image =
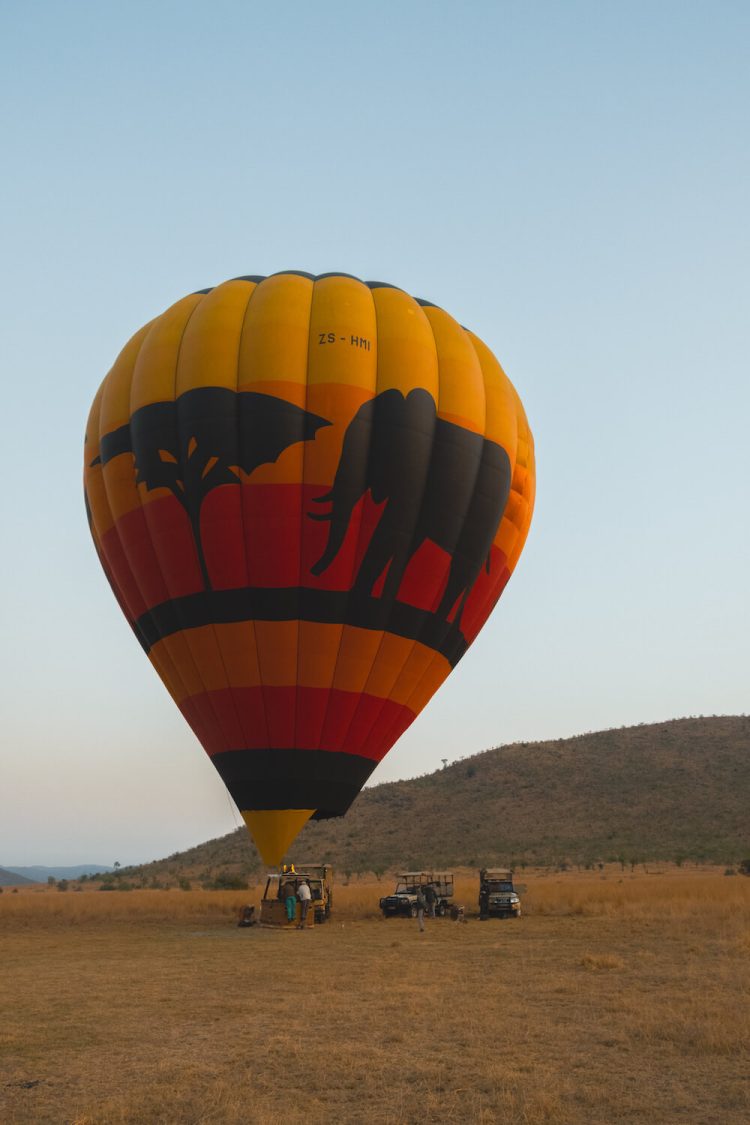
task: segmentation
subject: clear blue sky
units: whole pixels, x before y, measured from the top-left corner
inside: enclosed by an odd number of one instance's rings
[[[689,715],[745,712],[748,700],[749,230],[750,6],[744,3],[381,3],[376,5],[230,2],[5,3],[0,6],[2,386],[5,487],[2,491],[2,755],[0,763],[0,864],[130,862],[155,858],[233,829],[237,821],[222,784],[139,648],[112,598],[89,539],[81,495],[82,435],[91,397],[124,342],[140,325],[186,293],[239,274],[294,268],[388,280],[447,309],[489,343],[522,394],[538,446],[538,503],[526,550],[503,599],[468,655],[372,779],[409,777],[493,745]]]

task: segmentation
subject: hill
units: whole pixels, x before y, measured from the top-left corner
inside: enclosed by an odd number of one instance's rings
[[[0,887],[7,886],[19,886],[32,883],[32,880],[22,876],[15,872],[6,869],[0,868]]]
[[[564,863],[592,864],[598,861],[691,860],[730,863],[750,856],[750,717],[741,716],[686,719],[587,734],[567,739],[506,745],[455,761],[442,770],[414,779],[375,786],[363,792],[345,818],[308,824],[292,848],[289,859],[327,859],[344,873],[427,866],[476,866],[489,861],[550,865]],[[175,881],[182,878],[220,879],[232,874],[245,878],[261,869],[261,861],[243,829],[139,869],[122,870],[120,878]]]

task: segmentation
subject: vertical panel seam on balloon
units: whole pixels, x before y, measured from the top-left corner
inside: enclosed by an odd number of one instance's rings
[[[265,697],[257,635],[254,620],[248,622],[252,631],[253,642],[263,705],[263,720],[265,731],[265,741],[268,745],[270,739],[265,702]],[[244,499],[241,491],[240,500],[240,514],[242,529],[242,535],[243,553],[245,561],[245,585],[249,588],[250,582],[244,511]],[[239,358],[242,354],[242,342],[246,328],[246,324],[252,300],[263,281],[257,283],[251,294],[246,307],[240,334],[237,371],[237,392],[239,395]],[[238,409],[237,414],[238,438],[238,454],[242,451],[242,436],[241,415]],[[241,455],[239,468],[243,464]],[[246,728],[241,723],[244,734]]]
[[[429,486],[430,468],[434,451],[435,438],[437,427],[437,413],[439,408],[440,394],[440,356],[432,326],[421,305],[417,302],[420,308],[420,312],[427,324],[433,343],[435,355],[437,376],[437,396],[435,400],[435,423],[433,427],[431,447],[428,462],[428,466],[422,496],[422,503],[424,499],[424,493]],[[423,628],[420,628],[417,633],[417,637],[413,638],[387,696],[383,698],[382,705],[377,717],[378,719],[384,709],[387,702],[392,701],[395,688],[399,677],[408,663],[416,648],[417,643],[423,643],[419,641],[419,635],[423,632]],[[371,676],[374,669],[380,649],[380,645],[378,645],[378,652],[372,666],[370,674]]]
[[[482,368],[476,348],[472,344],[470,335],[465,328],[461,328],[469,343],[473,356],[477,360],[477,364],[481,378],[481,382],[482,394],[484,394],[485,402],[485,420],[482,429],[481,435],[482,441],[486,441],[487,427],[487,385],[485,379],[485,372]],[[467,518],[471,509],[471,505],[477,489],[477,482],[479,478],[481,467],[481,457],[477,467],[477,475],[473,484],[466,509],[466,512],[464,512],[463,517],[455,545],[458,548],[461,541],[461,536],[466,525]],[[427,674],[433,666],[435,660],[431,660],[418,680],[408,698],[407,707],[412,700],[422,685]],[[440,369],[440,351],[436,358]],[[449,606],[449,614],[453,607],[454,606]],[[469,640],[467,643],[467,649],[469,646]],[[466,650],[464,650],[464,655],[466,655]],[[453,556],[452,555],[451,560],[452,562]],[[457,665],[459,662],[457,659]]]
[[[401,671],[405,668],[415,648],[417,642],[415,638],[411,644],[392,685],[390,692],[386,697],[372,696],[381,700],[381,704],[373,720],[372,728],[373,730],[386,706],[387,702],[392,700],[392,693]],[[387,627],[382,630],[378,645],[372,661],[368,675],[362,692],[367,692],[367,687],[373,675],[382,648],[385,641],[386,634],[392,635]],[[436,423],[433,427],[431,445],[420,505],[419,511],[429,482],[430,466],[434,444],[436,428]],[[439,380],[439,357],[429,321],[422,309],[418,305],[420,313],[429,326],[435,348],[436,364],[438,375],[437,387],[439,396],[440,385]],[[353,724],[358,710],[358,707],[352,716],[347,731],[347,735]],[[437,418],[438,401],[435,401],[436,416]],[[394,599],[397,600],[398,590]]]
[[[482,436],[483,441],[487,440],[487,383],[484,369],[482,366],[480,357],[474,346],[470,333],[465,328],[464,330],[473,353],[476,359],[480,372],[484,398],[484,413],[485,417]],[[467,508],[465,517],[458,536],[457,545],[460,544],[462,534],[466,524],[466,519],[471,508],[476,493],[478,481],[481,470],[481,458],[480,460],[479,467]],[[506,497],[506,502],[500,517],[495,534],[496,535],[498,531],[507,510],[508,499]],[[488,549],[490,552],[494,543],[494,535]],[[510,459],[503,445],[499,447],[506,453],[510,465]],[[510,477],[512,483],[512,478],[514,466],[510,466],[511,472]],[[467,649],[471,642],[467,641]],[[464,602],[464,609],[468,596]],[[472,593],[469,589],[468,593]]]
[[[477,480],[479,476],[479,471],[481,467],[481,458],[477,467],[477,476],[475,480],[466,510],[464,513],[463,521],[461,525],[454,545],[458,547],[461,540],[461,535],[471,506],[471,502],[477,486]],[[434,661],[432,659],[425,669],[421,676],[417,679],[417,683],[413,689],[409,694],[407,704],[414,699],[414,696],[417,691],[419,686],[421,686],[428,671],[433,665]],[[485,384],[484,372],[482,372],[478,357],[477,358],[481,379],[482,391],[484,391],[485,397],[485,422],[481,430],[486,432],[487,428],[487,390]],[[417,643],[421,642],[421,634],[425,631],[422,629],[418,629],[417,635],[414,639],[410,648],[409,653],[403,665],[401,665],[401,670],[404,670],[410,658],[414,653]],[[437,346],[437,341],[435,341],[435,349],[437,356],[437,378],[439,378],[437,385],[440,389],[440,350]],[[427,323],[430,324],[430,330],[433,331],[432,324],[430,321],[430,317],[427,316]],[[391,693],[388,697],[389,700],[392,699],[392,691],[395,688],[391,688]],[[473,354],[478,355],[472,345],[472,350]],[[394,728],[391,723],[389,730],[395,729]],[[452,554],[451,559],[451,565],[454,557]],[[484,440],[484,433],[482,433],[482,440]],[[463,332],[466,332],[466,328],[464,328]],[[450,578],[450,570],[449,572],[449,580]],[[433,333],[433,340],[434,338],[434,331]]]
[[[513,565],[514,569],[523,551],[531,526],[536,497],[536,461],[533,435],[520,397],[516,391],[517,410],[516,414],[517,426],[523,423],[524,440],[529,449],[529,462],[526,467],[531,479],[531,496],[528,500],[523,493],[520,494],[528,509],[528,513],[524,522],[525,526],[521,533],[521,541],[514,553],[516,557]]]
[[[104,465],[101,461],[101,417],[103,398],[103,392],[99,399],[96,429],[102,476],[102,487],[103,499],[110,522],[110,533],[114,532],[121,546],[124,559],[130,571],[130,575],[145,605],[143,597],[124,548],[113,514],[106,486],[106,479],[104,475]],[[130,612],[127,608],[124,598],[115,585],[113,572],[110,580],[107,569],[103,567],[107,579],[112,589],[121,610],[125,615],[138,640],[142,644],[139,631],[136,633],[137,619],[133,614],[133,622],[130,621]],[[104,552],[103,537],[101,533],[97,531],[100,547],[97,543],[96,537],[92,534],[96,551],[101,560],[106,559]],[[96,520],[93,506],[89,503],[85,475],[84,477],[84,492],[93,527],[96,531]]]
[[[178,404],[177,385],[179,363],[185,335],[193,316],[206,296],[202,296],[192,309],[183,327],[174,361],[173,380],[174,423],[178,461],[183,473],[183,480],[185,480],[185,467],[182,461],[181,446],[180,440],[181,434]],[[179,634],[183,640],[187,651],[195,669],[196,678],[203,686],[205,695],[205,685],[199,671],[199,667],[190,644],[189,629],[183,626]],[[208,701],[214,716],[217,730],[225,739],[225,733],[220,714],[210,697]],[[170,596],[169,600],[174,602],[178,616],[183,621],[179,608],[179,599],[173,599]],[[200,523],[197,531],[200,535]]]
[[[302,441],[302,467],[299,497],[299,549],[298,572],[298,602],[296,650],[294,746],[298,745],[300,702],[299,694],[300,686],[300,659],[302,624],[299,611],[303,597],[303,566],[305,531],[304,527],[306,502],[305,495],[307,441]],[[305,432],[309,400],[309,376],[312,340],[310,331],[312,320],[315,280],[313,280],[310,296],[307,331],[307,349],[304,390],[304,413],[302,417],[303,436]]]
[[[142,647],[144,647],[144,640],[136,615],[131,613],[123,596],[115,583],[114,574],[105,555],[102,532],[97,529],[94,508],[90,500],[87,479],[91,463],[85,462],[83,483],[84,499],[90,531],[94,547],[108,583],[120,609]],[[107,495],[103,474],[104,467],[101,461],[101,410],[103,398],[103,386],[106,381],[106,376],[97,392],[98,400],[98,409],[95,428],[97,447],[99,451],[100,470],[102,474],[102,486],[103,500],[109,520],[111,532],[115,523]],[[93,405],[90,421],[94,422]]]
[[[246,734],[241,715],[230,680],[216,625],[212,623],[211,628],[215,641],[220,662],[223,670],[228,692],[237,721],[237,727],[241,732],[244,740]],[[239,445],[241,430],[240,420],[241,414],[239,407],[239,360],[245,321],[250,302],[257,286],[251,291],[243,313],[237,343],[237,354],[235,364],[236,385],[235,390],[235,415],[237,422],[238,444],[237,451],[239,456],[240,449]],[[247,578],[247,558],[244,537],[244,522],[241,491],[242,487],[241,478],[238,477],[238,494],[242,535],[243,553],[245,557],[245,569]],[[243,462],[240,456],[238,470]]]
[[[193,315],[198,309],[201,302],[197,302],[183,328],[175,359],[174,370],[173,398],[175,405],[175,425],[178,440],[176,446],[178,455],[181,459],[181,438],[180,415],[178,407],[177,384],[180,358],[186,332]],[[215,706],[213,698],[207,690],[199,673],[199,666],[193,654],[187,630],[182,630],[186,647],[196,668],[196,674],[203,685],[203,695],[209,697],[208,702],[215,715],[217,729],[227,743],[226,734],[219,709]],[[229,686],[227,673],[214,623],[209,622],[210,633],[213,637],[228,687]],[[240,726],[239,717],[233,696],[230,691],[230,697],[237,721]],[[200,518],[198,524],[198,534],[201,535]],[[183,465],[183,479],[185,479],[185,474]]]
[[[347,593],[343,623],[341,629],[330,688],[335,684],[346,625],[351,594],[357,575],[357,562],[363,522],[361,508],[353,559],[353,570],[351,584]],[[380,361],[380,353],[377,346],[378,332],[377,307],[371,291],[368,287],[367,291],[371,300],[375,322],[376,359],[375,382],[373,401],[377,397],[379,381]],[[368,450],[365,465],[365,482],[369,479],[370,459],[372,450],[374,425],[370,427]],[[321,728],[321,736],[325,731],[331,704],[331,690],[328,698]]]
[[[128,566],[132,580],[141,597],[144,606],[148,605],[137,571],[132,565],[127,548],[120,532],[119,522],[113,518],[112,527],[120,544],[123,556]],[[128,427],[131,420],[131,400],[133,377],[137,363],[150,331],[144,333],[132,362],[129,379],[128,414]],[[175,675],[175,682],[182,684],[187,699],[187,688],[176,666],[167,653],[168,661],[172,667]],[[104,492],[111,515],[113,515],[104,467],[102,462],[102,479],[104,487]],[[134,489],[143,518],[145,533],[151,538],[142,510],[143,508],[137,484],[134,480]],[[100,405],[99,439],[101,448],[101,403]],[[158,565],[153,542],[151,542],[151,548]],[[167,588],[162,575],[162,584],[166,593]],[[112,376],[110,371],[104,383]],[[133,449],[132,456],[135,463],[135,453]],[[155,321],[150,321],[152,328]],[[104,395],[102,395],[102,405],[104,400]]]
[[[135,483],[135,490],[139,503],[145,531],[151,543],[151,549],[166,597],[166,601],[170,603],[174,600],[170,597],[168,586],[160,563],[159,556],[154,543],[149,524],[146,518],[145,509],[137,483]],[[191,698],[187,685],[177,665],[167,651],[166,644],[163,647],[165,655],[175,670],[175,679],[182,684],[184,693],[181,703]],[[129,413],[129,424],[133,416],[133,404],[132,400],[134,376],[141,350],[140,348],[133,365],[130,380]],[[196,302],[188,317],[189,321],[200,302]],[[156,317],[151,323],[152,327],[159,323],[162,317]],[[150,332],[144,336],[141,347],[144,347]],[[197,667],[193,659],[197,678],[199,679]],[[135,460],[135,449],[133,455]]]

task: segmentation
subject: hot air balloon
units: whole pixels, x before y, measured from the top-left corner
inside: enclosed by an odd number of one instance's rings
[[[125,346],[94,398],[86,431],[84,485],[90,530],[107,579],[140,644],[221,776],[267,863],[278,863],[307,819],[343,816],[381,759],[425,706],[480,630],[513,572],[529,529],[534,499],[533,441],[519,397],[489,348],[443,310],[392,285],[345,275],[286,271],[269,277],[245,276],[186,296],[139,330]]]

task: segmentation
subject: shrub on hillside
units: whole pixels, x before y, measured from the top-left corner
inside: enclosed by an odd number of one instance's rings
[[[202,883],[203,890],[215,890],[219,891],[228,890],[247,890],[247,881],[238,876],[227,873],[219,873],[212,881]]]

